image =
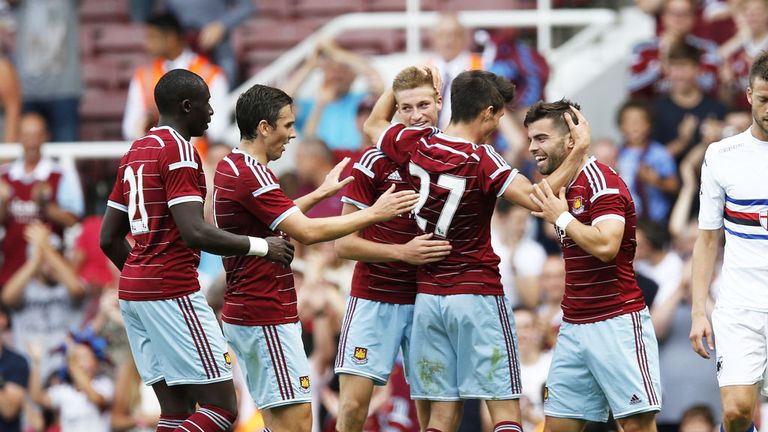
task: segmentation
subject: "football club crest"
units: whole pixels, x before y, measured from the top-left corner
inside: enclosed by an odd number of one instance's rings
[[[768,230],[768,210],[763,210],[759,212],[759,218],[760,224],[764,229]]]
[[[546,401],[549,399],[549,391],[547,386],[544,386],[543,391],[543,400]]]
[[[584,205],[584,201],[582,197],[581,196],[577,196],[573,201],[571,208],[571,213],[575,215],[577,215],[583,213],[585,209]]]
[[[353,357],[353,361],[357,364],[365,364],[368,362],[367,355],[367,348],[359,347],[355,347]]]
[[[230,368],[232,367],[232,360],[230,355],[228,352],[224,352],[224,356],[225,362],[227,367]]]
[[[301,391],[305,393],[309,393],[310,389],[310,380],[308,376],[301,376],[300,375],[299,380]]]

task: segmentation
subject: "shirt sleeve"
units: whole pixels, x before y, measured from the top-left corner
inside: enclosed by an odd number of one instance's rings
[[[57,205],[61,208],[79,217],[83,215],[84,211],[84,205],[83,194],[79,177],[76,171],[64,167],[57,192]]]
[[[621,183],[623,182],[617,174],[611,173],[607,174],[601,171],[597,165],[588,163],[585,169],[587,176],[590,180],[590,186],[592,193],[590,197],[591,213],[590,211],[591,223],[593,226],[604,220],[615,220],[625,223],[625,216],[628,203],[630,199],[628,196],[629,192],[625,188],[625,193],[621,193]]]
[[[272,172],[262,165],[254,165],[243,175],[244,185],[241,203],[246,209],[271,230],[276,230],[278,225],[289,216],[300,209],[284,194]]]
[[[372,205],[376,199],[376,184],[378,177],[378,166],[388,158],[380,151],[373,149],[367,151],[361,156],[359,161],[354,164],[351,176],[355,179],[350,183],[341,199],[343,203],[350,204],[360,209],[366,208]]]
[[[484,193],[488,194],[493,193],[497,196],[501,196],[517,174],[518,170],[511,167],[496,151],[492,146],[486,144],[481,146],[481,150],[469,156],[478,159],[479,169],[478,180]]]
[[[418,146],[419,141],[427,135],[436,130],[433,128],[420,128],[414,127],[410,128],[400,123],[393,123],[389,128],[384,131],[377,142],[376,147],[399,166],[404,166],[411,158],[411,154]]]
[[[677,167],[674,159],[664,147],[659,143],[654,158],[652,162],[652,166],[659,176],[663,178],[674,176],[677,174]]]
[[[112,190],[108,198],[107,205],[108,206],[121,211],[127,213],[128,211],[127,203],[125,201],[125,197],[123,188],[124,184],[123,178],[124,172],[124,168],[119,168],[116,180]],[[125,162],[122,160],[121,164]]]
[[[165,188],[166,200],[169,207],[178,204],[189,202],[204,202],[204,177],[199,156],[192,145],[180,137],[175,136],[177,145],[166,144],[159,156],[160,171]]]
[[[714,230],[723,227],[723,215],[725,204],[725,192],[723,188],[716,178],[713,165],[713,157],[709,148],[706,154],[702,165],[701,174],[701,183],[699,195],[700,206],[699,211],[699,229],[708,230]]]

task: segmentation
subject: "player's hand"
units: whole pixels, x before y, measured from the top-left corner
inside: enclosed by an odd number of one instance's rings
[[[568,211],[568,204],[565,195],[565,187],[562,187],[557,195],[552,190],[548,182],[544,179],[542,188],[537,184],[533,184],[534,192],[529,195],[530,199],[543,210],[531,213],[535,216],[544,219],[548,222],[554,224],[557,219],[563,212]]]
[[[282,264],[285,266],[289,266],[293,259],[294,253],[294,245],[282,237],[274,236],[265,238],[268,245],[268,251],[265,258],[271,261]]]
[[[376,214],[376,222],[381,222],[389,220],[399,215],[409,212],[414,209],[419,197],[418,193],[411,191],[404,191],[394,192],[396,186],[393,184],[386,192],[381,195],[370,209]]]
[[[334,168],[329,171],[324,180],[317,190],[323,198],[327,198],[336,194],[336,193],[354,180],[353,176],[349,176],[340,181],[339,178],[341,174],[350,161],[350,157],[346,157],[336,165]]]
[[[591,138],[591,128],[587,120],[577,108],[570,106],[570,112],[565,112],[563,115],[566,122],[569,128],[571,136],[574,141],[574,150],[580,151],[586,153],[589,147]]]
[[[692,319],[691,331],[689,337],[693,350],[702,357],[706,359],[710,359],[710,352],[714,350],[713,341],[713,334],[710,322],[709,321],[705,314],[693,314]],[[706,341],[707,346],[704,345],[704,341]]]
[[[427,74],[431,75],[433,83],[433,86],[438,96],[442,96],[441,92],[444,84],[442,79],[442,75],[438,67],[433,64],[425,64],[419,67],[423,71]]]
[[[440,261],[444,259],[451,253],[452,247],[448,241],[442,240],[431,240],[433,233],[429,233],[415,237],[408,242],[402,245],[402,261],[412,265],[420,265]]]

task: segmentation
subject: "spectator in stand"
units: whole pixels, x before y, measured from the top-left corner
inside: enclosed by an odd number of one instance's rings
[[[110,423],[112,432],[152,432],[156,430],[160,415],[160,405],[151,387],[143,384],[132,357],[128,354],[119,366],[115,380],[115,388],[121,390],[115,393],[111,411]]]
[[[525,110],[536,102],[545,98],[544,92],[549,76],[549,67],[544,57],[533,48],[518,38],[516,29],[496,31],[492,37],[496,51],[494,59],[488,70],[507,79],[515,84],[516,88],[515,108]]]
[[[637,224],[636,237],[637,246],[636,250],[635,269],[638,273],[652,280],[658,284],[658,290],[655,297],[654,302],[659,303],[666,301],[678,287],[682,278],[683,262],[680,256],[669,247],[671,239],[665,225],[657,224],[648,220],[639,220]]]
[[[545,418],[543,408],[543,391],[552,359],[551,352],[542,350],[543,344],[542,326],[537,315],[531,309],[517,308],[513,310],[515,326],[517,330],[520,359],[520,368],[523,392],[520,403],[523,430],[533,431],[542,426]]]
[[[661,224],[666,223],[671,206],[669,196],[677,191],[679,185],[675,160],[667,151],[663,144],[651,139],[651,134],[653,123],[650,107],[642,101],[631,100],[624,103],[618,113],[617,122],[623,136],[623,146],[620,151],[618,162],[618,172],[627,184],[635,204],[635,209],[639,218],[646,218]]]
[[[24,234],[31,250],[29,257],[23,265],[8,281],[4,286],[0,300],[13,310],[12,317],[15,326],[14,345],[20,349],[26,350],[29,344],[39,345],[47,354],[44,359],[44,372],[46,376],[54,368],[61,365],[63,358],[53,353],[66,339],[68,330],[73,326],[79,326],[82,321],[82,311],[81,302],[85,291],[72,267],[57,249],[61,244],[57,237],[52,237],[50,232],[43,224],[36,222],[26,227]]]
[[[73,245],[72,264],[79,277],[88,288],[89,292],[98,295],[104,287],[116,285],[118,272],[116,268],[101,251],[99,244],[99,234],[101,227],[102,217],[93,215],[85,218],[81,223],[81,230]]]
[[[299,181],[298,196],[303,196],[320,186],[328,173],[335,165],[335,159],[333,154],[325,143],[317,138],[304,138],[297,145],[295,164],[295,170]],[[323,200],[305,214],[311,218],[337,216],[341,214],[342,205],[341,198],[344,190],[340,190],[336,196]]]
[[[743,0],[736,4],[737,21],[740,25],[741,29],[734,43],[724,48],[723,56],[725,60],[720,69],[721,89],[721,97],[728,105],[741,110],[749,111],[751,107],[746,98],[746,90],[749,85],[749,72],[753,59],[763,51],[768,50],[768,0]]]
[[[612,168],[621,174],[618,159],[619,161],[619,146],[614,141],[609,138],[595,139],[591,145],[591,152],[599,162],[604,164]]]
[[[283,86],[285,92],[296,97],[298,91],[307,81],[313,71],[322,67],[322,82],[314,97],[308,98],[298,98],[295,105],[296,117],[296,127],[302,137],[316,137],[325,142],[332,151],[360,150],[364,142],[356,122],[359,104],[371,93],[377,95],[383,91],[383,82],[377,71],[373,68],[367,58],[344,49],[330,39],[319,42],[314,52],[291,76]],[[360,92],[352,90],[352,85],[358,76],[366,78],[369,92]]]
[[[239,83],[236,58],[230,37],[233,30],[255,13],[256,7],[253,0],[165,0],[165,4],[169,11],[176,16],[187,34],[187,39],[194,50],[203,55],[210,57],[224,72],[230,84],[234,86]]]
[[[469,51],[469,42],[467,30],[461,23],[456,14],[443,14],[438,17],[438,21],[431,33],[431,45],[434,55],[430,61],[441,72],[443,85],[439,92],[443,102],[442,108],[439,114],[438,126],[443,129],[448,125],[451,115],[451,103],[450,90],[453,79],[462,72],[469,70],[485,69],[488,65],[483,59],[482,55]]]
[[[670,91],[670,84],[664,75],[663,65],[673,46],[684,41],[700,50],[703,54],[701,60],[702,65],[696,76],[701,89],[706,93],[713,94],[717,91],[717,82],[719,59],[717,52],[717,44],[712,41],[695,36],[692,33],[696,17],[696,12],[694,0],[664,0],[661,18],[663,29],[661,34],[652,40],[638,44],[633,49],[628,78],[628,89],[633,96],[652,98]]]
[[[10,312],[0,303],[0,432],[21,432],[21,420],[28,383],[29,367],[26,360],[19,354],[3,343],[2,338],[3,333],[10,328]]]
[[[0,136],[4,142],[10,143],[17,142],[18,136],[18,130],[21,111],[21,86],[17,75],[13,65],[7,58],[0,56],[0,105],[2,105],[2,112],[0,112]]]
[[[40,362],[44,353],[40,346],[30,346],[29,353],[31,362],[29,386],[31,399],[45,409],[58,411],[61,432],[110,432],[109,408],[111,405],[114,392],[114,384],[109,378],[97,374],[102,358],[98,357],[92,340],[83,340],[78,342],[69,341],[65,347],[66,365],[62,370],[63,379],[61,383],[55,384],[47,388],[43,387]]]
[[[653,138],[665,145],[667,150],[678,162],[683,159],[690,149],[701,140],[701,132],[700,127],[704,119],[711,118],[722,120],[726,113],[726,109],[720,102],[704,93],[697,80],[701,67],[701,52],[694,45],[685,42],[674,45],[670,48],[665,63],[665,74],[670,84],[670,90],[668,95],[661,96],[654,101],[652,108],[654,115],[654,129]]]
[[[27,225],[35,221],[41,221],[49,225],[53,231],[61,237],[64,228],[74,225],[82,214],[84,207],[82,192],[78,175],[74,170],[64,168],[51,159],[42,157],[41,147],[49,138],[46,122],[41,115],[34,113],[22,114],[19,130],[19,139],[23,148],[23,156],[17,160],[0,168],[0,218],[6,231],[3,240],[2,249],[4,260],[0,269],[0,287],[25,263],[27,250],[24,232]]]
[[[154,99],[154,88],[161,77],[167,72],[174,69],[186,69],[202,77],[210,90],[210,104],[214,112],[205,137],[194,139],[193,143],[204,160],[207,147],[207,139],[216,142],[223,142],[229,125],[228,110],[228,100],[229,84],[226,76],[219,67],[209,61],[206,57],[194,53],[185,42],[183,31],[179,22],[173,15],[165,13],[149,19],[146,24],[146,52],[155,59],[150,64],[137,68],[130,82],[122,126],[123,137],[127,140],[135,140],[145,135],[148,130],[156,125],[159,117]]]
[[[561,307],[561,303],[565,290],[565,266],[564,261],[561,255],[557,254],[548,256],[543,266],[539,280],[541,295],[541,303],[537,311],[538,316],[543,329],[544,346],[548,348],[553,347],[561,324],[563,315]]]
[[[713,430],[717,430],[718,426],[715,420],[715,416],[710,406],[704,405],[693,405],[684,412],[680,423],[679,432],[712,432]]]
[[[17,23],[16,44],[14,55],[17,72],[21,81],[23,104],[23,111],[32,111],[40,113],[49,125],[53,142],[70,141],[78,141],[79,115],[79,104],[83,91],[83,85],[79,41],[79,0],[7,0],[17,6]]]

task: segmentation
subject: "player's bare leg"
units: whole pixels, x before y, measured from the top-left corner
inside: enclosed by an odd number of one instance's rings
[[[168,386],[164,380],[152,385],[154,391],[158,399],[161,409],[161,414],[171,414],[175,415],[186,414],[190,415],[194,413],[196,408],[195,402],[191,400],[184,386]]]
[[[463,401],[457,401],[445,402],[439,401],[429,401],[430,407],[429,423],[428,424],[427,430],[434,429],[444,432],[452,432],[457,430],[461,420],[463,408]]]
[[[618,419],[617,420],[624,432],[656,432],[657,429],[655,420],[656,412],[646,412]]]
[[[520,426],[521,422],[521,414],[519,400],[513,399],[515,400],[487,400],[485,401],[489,411],[492,424],[494,428],[502,422],[508,423],[513,422]]]
[[[339,398],[339,411],[336,430],[340,432],[359,432],[363,430],[363,427],[368,416],[368,412],[371,401],[374,384],[372,380],[364,377],[350,374],[339,374],[340,395]]]
[[[266,427],[273,431],[300,432],[310,432],[312,428],[312,415],[310,403],[301,403],[267,409],[262,411]]]
[[[429,423],[430,417],[430,402],[426,400],[415,400],[415,403],[417,412],[417,416],[419,423],[421,432],[425,432]]]
[[[754,419],[755,407],[758,396],[758,384],[753,385],[739,386],[727,386],[721,387],[720,391],[723,410],[723,420],[722,425],[726,432],[746,432],[751,426]]]
[[[545,419],[544,432],[582,432],[586,426],[587,422],[583,420],[567,418],[560,418],[547,416]]]

